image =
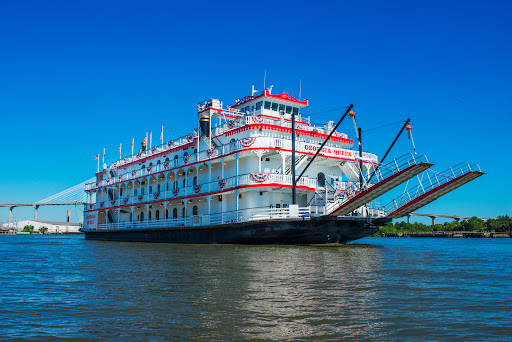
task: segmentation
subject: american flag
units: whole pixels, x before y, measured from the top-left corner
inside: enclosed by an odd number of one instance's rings
[[[93,158],[93,162],[95,160],[99,160],[99,154],[97,155]]]
[[[161,135],[160,134],[160,139],[163,143],[163,132],[164,126],[162,126]]]

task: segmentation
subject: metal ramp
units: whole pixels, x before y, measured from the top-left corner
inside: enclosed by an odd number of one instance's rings
[[[355,190],[346,189],[342,195],[335,202],[326,204],[326,211],[327,215],[335,216],[346,215],[401,184],[431,167],[433,164],[429,163],[425,156],[416,158],[412,155],[406,155],[385,166],[380,166],[383,170],[376,174],[378,182],[359,192]]]
[[[424,206],[442,196],[479,177],[484,174],[480,169],[478,165],[471,166],[467,163],[461,163],[441,173],[433,173],[432,178],[428,171],[424,175],[428,178],[419,183],[421,184],[405,192],[399,197],[394,199],[382,208],[389,213],[387,218],[397,218],[406,216],[419,208]]]

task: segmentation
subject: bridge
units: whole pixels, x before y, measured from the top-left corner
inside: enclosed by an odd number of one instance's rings
[[[473,218],[471,217],[466,216],[450,215],[436,214],[420,213],[416,213],[414,212],[407,215],[407,223],[410,223],[410,217],[413,216],[417,216],[430,217],[432,220],[432,226],[435,225],[435,219],[438,218],[448,218],[453,219],[457,221],[462,220],[467,220]],[[481,218],[479,217],[477,218],[483,221],[487,221],[490,219],[488,218]]]
[[[85,192],[85,184],[95,180],[93,178],[78,184],[70,188],[48,197],[33,203],[14,203],[0,204],[0,207],[5,207],[9,208],[9,223],[12,223],[12,212],[15,207],[34,207],[34,220],[38,220],[37,219],[38,210],[40,206],[52,206],[75,205],[80,205],[85,204],[87,200]]]

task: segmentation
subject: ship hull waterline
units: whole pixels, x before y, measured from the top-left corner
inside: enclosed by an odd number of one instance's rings
[[[385,224],[391,219],[379,219],[372,222],[365,218],[355,217],[340,217],[322,216],[322,217],[275,220],[254,221],[212,226],[199,226],[164,228],[85,231],[85,240],[142,242],[184,243],[203,244],[322,244],[337,243],[342,244],[368,236],[377,232],[380,226]]]

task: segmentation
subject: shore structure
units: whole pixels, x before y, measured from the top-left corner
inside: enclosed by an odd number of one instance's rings
[[[22,230],[26,226],[33,226],[33,231],[38,232],[40,228],[44,227],[47,228],[46,234],[76,233],[80,233],[80,224],[72,222],[51,221],[33,220],[25,220],[16,222],[6,223],[1,227],[5,230],[11,229],[15,229],[18,231]]]
[[[372,200],[433,166],[425,156],[405,155],[385,165],[375,154],[362,151],[360,129],[356,150],[354,140],[336,129],[348,113],[352,119],[357,132],[355,117],[350,105],[339,122],[329,121],[320,126],[312,124],[309,117],[301,115],[300,110],[308,106],[308,100],[300,100],[286,93],[272,95],[272,87],[258,94],[254,87],[251,95],[236,101],[234,105],[225,107],[219,99],[211,99],[198,104],[198,127],[192,133],[164,143],[162,130],[160,146],[152,146],[145,137],[140,151],[103,167],[96,175],[96,181],[86,184],[87,202],[84,211],[84,230],[86,239],[194,243],[284,243],[299,244],[322,243],[343,243],[371,235],[394,217],[403,216],[482,174],[471,169],[440,180],[420,195],[389,209],[377,207]]]

